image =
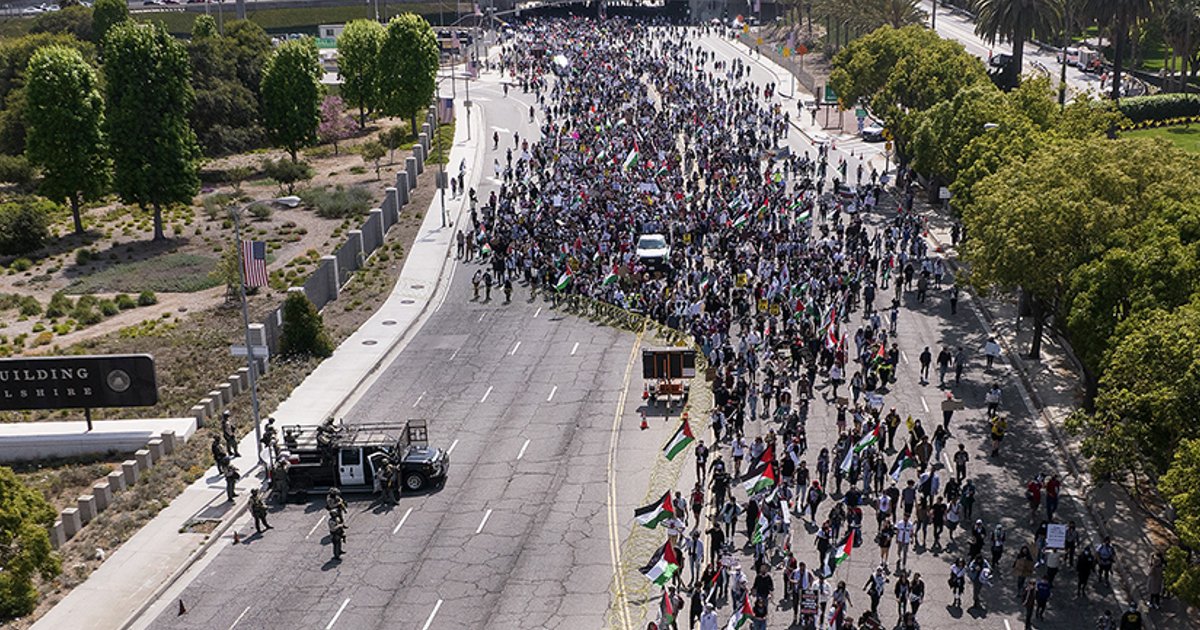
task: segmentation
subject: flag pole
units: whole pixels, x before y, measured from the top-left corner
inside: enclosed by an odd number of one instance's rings
[[[258,366],[255,360],[250,331],[250,324],[246,294],[243,243],[241,237],[241,227],[240,220],[242,213],[252,205],[260,202],[252,201],[244,206],[239,210],[230,210],[235,228],[235,237],[239,255],[237,264],[239,277],[239,289],[246,349],[246,355],[252,406],[252,419],[254,430],[256,446],[256,461],[262,464],[262,443],[259,402],[257,392],[257,372]]]

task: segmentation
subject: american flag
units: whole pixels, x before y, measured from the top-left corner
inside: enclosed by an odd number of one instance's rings
[[[266,269],[266,243],[255,241],[241,241],[242,262],[246,287],[261,287],[268,285],[268,275]]]

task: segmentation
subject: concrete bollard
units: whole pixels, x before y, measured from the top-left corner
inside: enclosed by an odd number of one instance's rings
[[[79,513],[78,508],[71,507],[63,509],[60,515],[64,530],[64,536],[68,541],[82,529],[82,522]]]
[[[50,540],[53,548],[57,549],[66,543],[67,539],[65,532],[65,527],[63,522],[61,519],[55,521],[53,525],[49,528]]]
[[[92,496],[94,497],[97,511],[102,512],[108,508],[113,503],[113,495],[110,482],[106,480],[92,484],[93,491]]]
[[[77,498],[77,507],[79,514],[82,523],[87,523],[94,519],[98,513],[97,503],[92,495],[84,495]]]
[[[242,391],[249,391],[249,367],[240,367],[236,373]]]
[[[423,147],[418,145],[414,147],[413,155],[417,161],[417,173],[420,174],[425,171],[425,163],[428,157],[428,151]]]
[[[168,455],[173,453],[175,451],[178,439],[174,430],[166,430],[161,432],[159,436],[162,441],[164,454]]]
[[[219,392],[223,405],[227,406],[232,403],[235,392],[230,384],[226,382],[218,385],[217,390]]]
[[[244,390],[241,385],[239,376],[235,374],[228,376],[226,382],[231,389],[234,396],[240,395]]]
[[[433,137],[434,129],[430,123],[426,123],[422,127],[421,131],[418,135],[418,141],[423,148],[427,151],[430,149],[430,139]]]
[[[417,158],[413,156],[406,157],[405,168],[407,176],[411,189],[416,189],[417,185],[417,177],[419,174],[417,162]]]
[[[106,478],[109,484],[111,490],[114,494],[124,491],[128,486],[126,475],[123,470],[109,473]]]
[[[147,441],[147,449],[150,453],[151,457],[154,462],[161,462],[165,455],[165,450],[161,438],[157,438]]]
[[[128,487],[136,484],[139,478],[139,473],[138,462],[134,460],[127,460],[122,463],[122,470],[124,477],[126,487]]]
[[[385,199],[383,207],[384,208],[385,230],[393,225],[397,223],[399,214],[399,194],[397,188],[393,187],[389,187],[385,189]]]
[[[400,171],[396,175],[396,188],[398,195],[398,211],[409,203],[409,193],[412,187],[409,182],[408,176],[407,172]]]
[[[215,403],[211,396],[199,399],[199,405],[203,406],[205,419],[211,418],[215,416],[217,411]]]
[[[196,419],[197,427],[204,427],[209,414],[206,406],[201,400],[201,403],[191,407],[189,411],[190,416]]]
[[[219,390],[211,390],[206,396],[212,400],[214,407],[214,411],[213,415],[215,416],[225,409],[226,403],[223,399],[222,392]]]
[[[155,462],[151,453],[148,449],[140,449],[134,453],[136,465],[140,472],[145,471],[152,467]]]
[[[332,255],[327,255],[321,257],[321,267],[329,274],[328,283],[331,289],[331,299],[336,300],[340,292],[339,279],[339,269],[337,257]]]
[[[381,246],[386,242],[386,234],[387,230],[385,226],[383,211],[381,208],[377,208],[369,210],[369,216],[373,216],[378,215],[377,222],[379,230],[378,232]]]

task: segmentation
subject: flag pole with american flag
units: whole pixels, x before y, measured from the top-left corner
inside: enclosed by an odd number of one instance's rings
[[[261,280],[261,284],[253,284],[249,286],[265,286],[267,283],[265,242],[243,241],[241,237],[241,219],[245,212],[253,205],[261,201],[252,201],[239,210],[231,209],[230,213],[235,227],[235,238],[239,248],[238,266],[240,295],[245,341],[246,356],[252,405],[252,421],[255,433],[257,458],[259,463],[263,461],[259,402],[257,394],[257,378],[258,364],[255,357],[256,351],[252,342],[246,292],[248,281],[257,282]],[[265,356],[256,357],[265,361]]]

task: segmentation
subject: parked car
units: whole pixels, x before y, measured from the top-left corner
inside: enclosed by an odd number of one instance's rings
[[[886,129],[882,125],[876,124],[870,124],[865,126],[864,125],[861,135],[862,139],[867,142],[882,142],[886,139],[885,135]]]

